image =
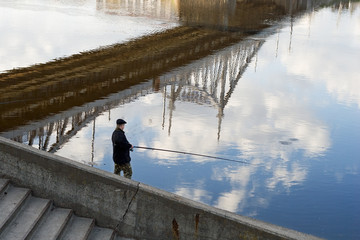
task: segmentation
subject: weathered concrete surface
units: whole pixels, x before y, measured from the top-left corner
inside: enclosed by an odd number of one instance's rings
[[[211,207],[146,185],[141,183],[118,176],[111,173],[93,168],[62,157],[58,156],[0,137],[0,175],[8,178],[19,185],[31,188],[36,196],[53,199],[56,206],[74,209],[76,214],[80,216],[95,218],[98,226],[113,228],[122,236],[137,239],[218,239],[318,239],[318,238],[298,232]]]
[[[73,214],[71,209],[60,208],[53,205],[51,200],[42,198],[35,197],[31,194],[31,190],[26,188],[16,187],[7,179],[0,178],[0,240],[18,240],[22,239],[33,240],[63,240],[67,239],[74,240],[115,240],[113,239],[122,240],[121,236],[115,234],[115,231],[112,229],[95,226],[95,220],[90,218],[79,217]]]

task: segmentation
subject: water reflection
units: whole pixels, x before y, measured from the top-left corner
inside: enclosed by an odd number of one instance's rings
[[[143,16],[155,19],[177,20],[182,24],[189,26],[202,27],[206,27],[224,30],[239,31],[257,31],[268,26],[285,15],[290,14],[295,14],[301,11],[313,8],[327,1],[319,1],[297,0],[298,1],[282,0],[271,1],[263,0],[242,1],[232,0],[199,0],[195,1],[191,0],[175,0],[171,1],[165,0],[141,0],[136,2],[127,0],[97,0],[97,10],[109,14],[139,16]]]
[[[244,38],[247,34],[241,31],[236,33],[222,32],[205,29],[183,27],[179,27],[168,31],[155,34],[122,44],[116,44],[107,48],[103,48],[46,63],[25,68],[12,70],[0,75],[1,112],[0,131],[4,131],[37,119],[68,109],[73,106],[80,105],[137,84],[144,80],[152,78],[157,75],[205,56],[218,49],[223,48]],[[245,8],[248,13],[255,13],[259,11],[259,7],[263,6],[269,16],[265,18],[274,20],[286,15],[282,12],[274,12],[266,8],[266,4],[260,1],[255,5],[243,1],[237,9]],[[124,6],[128,8],[129,2],[123,1],[107,2],[97,1],[98,8],[122,10]],[[252,21],[251,28],[254,32],[264,28],[263,24],[264,18],[263,14],[250,14],[258,17],[258,21]],[[160,9],[168,9],[167,1],[158,1]],[[273,3],[276,7],[288,9],[285,2]],[[235,22],[236,26],[242,29],[241,24],[249,25],[248,20]],[[178,5],[185,9],[193,4],[185,1]],[[196,21],[200,24],[208,19],[196,16]],[[291,10],[301,11],[303,7],[300,3],[299,6]],[[147,6],[147,1],[140,1],[140,10],[142,5]],[[56,5],[56,9],[62,9],[64,5]],[[182,15],[187,19],[191,19],[191,15]],[[214,10],[218,9],[209,3],[210,7]],[[12,4],[5,2],[5,8]],[[208,12],[206,9],[197,12]],[[45,10],[50,6],[45,4]],[[98,92],[100,86],[102,90]]]
[[[359,45],[360,28],[359,21],[354,21],[356,18],[356,3],[351,3],[347,4],[339,4],[337,7],[333,6],[332,11],[323,11],[318,13],[316,18],[311,14],[301,19],[293,31],[303,31],[312,42],[308,41],[306,46],[309,51],[305,52],[298,47],[291,48],[291,55],[283,55],[280,60],[285,64],[289,66],[288,70],[290,74],[304,76],[312,84],[318,84],[318,80],[324,83],[328,92],[340,102],[346,105],[356,104],[360,108],[360,83],[357,71],[354,70],[360,61],[360,55],[353,56],[353,51],[360,52]],[[317,31],[322,23],[321,18],[330,18],[335,25],[331,29],[329,25],[326,30],[333,31],[332,36],[322,42],[324,31]],[[293,46],[298,46],[303,39],[301,38],[295,38],[292,42]],[[336,45],[337,51],[328,51],[328,49],[334,49]],[[322,41],[320,45],[311,43]],[[338,40],[347,37],[343,42]],[[332,58],[332,62],[327,60]]]
[[[298,0],[294,1],[287,0],[267,1],[262,0],[250,1],[238,1],[234,0],[218,1],[213,0],[209,1],[149,0],[132,1],[126,0],[114,0],[54,1],[37,0],[33,1],[17,1],[3,0],[0,4],[1,11],[0,26],[2,33],[0,43],[3,47],[0,52],[0,57],[8,61],[0,61],[0,71],[3,71],[45,62],[111,44],[125,42],[143,35],[147,35],[180,25],[207,27],[217,29],[237,31],[244,30],[252,33],[271,25],[275,21],[285,16],[309,9],[323,2],[318,0],[316,5],[311,1]]]
[[[359,168],[358,157],[360,153],[356,145],[360,136],[358,124],[359,116],[358,73],[359,51],[359,3],[339,4],[294,18],[275,29],[275,35],[268,34],[252,36],[242,36],[235,45],[231,39],[227,45],[219,44],[216,52],[210,47],[201,46],[214,44],[209,40],[185,50],[170,51],[158,58],[166,60],[147,65],[140,61],[127,71],[120,64],[113,68],[105,68],[77,80],[85,85],[68,85],[73,91],[56,92],[44,101],[56,105],[56,94],[72,100],[67,105],[60,101],[65,107],[59,111],[46,112],[30,124],[14,125],[3,129],[2,135],[36,147],[98,167],[112,172],[111,147],[109,140],[116,118],[124,118],[128,121],[127,135],[131,143],[139,145],[201,153],[247,160],[250,164],[232,164],[196,157],[192,158],[156,151],[134,151],[133,156],[134,179],[150,184],[211,205],[331,239],[339,239],[347,232],[346,239],[356,239],[358,235]],[[16,105],[19,110],[9,109],[8,116],[25,113],[34,103],[24,106]],[[182,32],[193,34],[191,28],[181,27]],[[171,64],[171,59],[177,56],[183,59]],[[220,34],[217,38],[220,43],[226,36]],[[130,80],[131,84],[125,85],[124,79]],[[92,81],[96,83],[85,88]],[[208,30],[200,32],[209,34]]]
[[[1,51],[0,52],[0,73],[15,68],[26,67],[35,64],[42,63],[91,50],[116,43],[122,43],[138,37],[171,28],[178,25],[175,21],[148,18],[124,15],[120,15],[106,14],[99,10],[96,10],[97,2],[92,0],[71,1],[47,0],[21,1],[2,0],[0,3],[0,29],[2,33],[0,40]]]
[[[213,141],[207,140],[207,145],[198,146],[197,151],[216,154],[218,141],[228,142],[237,146],[238,156],[245,159],[282,159],[288,161],[292,153],[303,148],[306,156],[312,157],[323,154],[330,145],[328,130],[326,126],[315,118],[303,103],[283,86],[287,86],[283,81],[273,82],[272,86],[263,88],[255,82],[244,83],[234,92],[242,75],[256,53],[264,42],[260,40],[247,40],[215,55],[203,59],[179,70],[113,95],[105,100],[98,100],[91,104],[54,116],[59,119],[55,122],[45,119],[46,125],[23,135],[24,128],[3,135],[34,145],[34,138],[39,137],[37,143],[40,149],[55,152],[98,116],[121,104],[131,103],[141,95],[153,92],[153,83],[157,82],[156,90],[163,100],[161,125],[167,128],[167,135],[160,135],[152,147],[175,149],[191,149],[193,144],[204,141],[204,139],[194,139],[181,143],[184,138],[189,135],[198,135],[199,129],[202,133],[210,122],[203,122],[199,119],[184,131],[172,130],[175,120],[178,127],[185,124],[191,116],[186,116],[186,112],[174,120],[175,110],[186,106],[190,103],[203,107],[208,105],[216,113],[217,123],[210,124],[215,128],[209,129],[205,136],[216,136]],[[177,159],[172,154],[155,152],[151,155],[163,163],[176,163]],[[147,145],[147,141],[139,135],[138,142]],[[177,135],[176,139],[168,142],[168,136]],[[228,118],[224,119],[224,110],[228,107],[226,114]],[[16,132],[22,135],[16,136]],[[231,97],[236,100],[230,101]],[[251,100],[254,95],[256,99]],[[284,90],[279,92],[279,88]],[[254,128],[259,130],[254,132]]]
[[[259,40],[247,40],[239,44],[232,47],[221,53],[203,59],[179,70],[173,73],[164,75],[150,81],[131,87],[131,88],[112,95],[104,100],[98,100],[94,102],[57,115],[42,121],[48,124],[36,130],[32,130],[28,135],[14,137],[14,134],[23,132],[25,127],[17,131],[10,131],[8,134],[12,134],[12,137],[22,142],[28,142],[32,146],[34,138],[39,137],[39,148],[47,151],[54,152],[58,149],[85,126],[93,121],[96,117],[105,112],[109,111],[116,106],[126,104],[135,100],[142,95],[146,95],[155,91],[162,95],[164,106],[164,111],[163,116],[168,115],[169,119],[162,118],[163,127],[168,120],[168,134],[171,134],[171,124],[175,107],[176,101],[183,103],[187,102],[203,106],[208,105],[218,111],[217,117],[218,119],[218,139],[220,138],[221,120],[223,117],[223,112],[237,84],[249,63],[260,47],[263,41]],[[57,136],[53,138],[56,142],[49,145],[49,141],[54,133]],[[54,118],[58,120],[54,122],[50,121]],[[4,135],[9,137],[5,132]]]
[[[220,49],[244,38],[244,34],[240,33],[234,34],[229,33],[180,27],[165,32],[134,40],[125,44],[119,44],[106,48],[80,54],[44,64],[27,68],[14,70],[0,75],[1,83],[1,109],[0,131],[4,131],[23,124],[70,108],[94,100],[136,84],[175,67],[183,65],[192,60],[203,57],[215,50]],[[121,9],[129,3],[121,1],[109,5],[105,2],[97,2],[98,5],[104,5],[106,9]],[[258,30],[262,28],[263,19],[259,16],[259,21],[253,21],[252,28]],[[259,11],[258,7],[254,8],[251,4],[245,8],[250,12]],[[280,1],[278,6],[290,9],[285,3]],[[299,4],[296,10],[303,10],[303,5]],[[279,18],[282,14],[275,14],[273,19]],[[182,7],[192,3],[183,2]],[[202,18],[197,17],[199,24]],[[166,5],[159,4],[167,9]],[[242,2],[244,8],[246,2]],[[255,6],[264,6],[258,4]]]
[[[174,20],[178,21],[178,9],[179,1],[155,0],[142,0],[138,1],[124,0],[96,0],[96,7],[97,11],[103,12],[107,14],[116,15],[124,15],[135,16],[148,17],[154,19]]]

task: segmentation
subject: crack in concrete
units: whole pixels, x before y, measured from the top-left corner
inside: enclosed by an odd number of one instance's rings
[[[125,211],[125,212],[122,218],[122,221],[124,221],[127,214],[130,208],[132,203],[136,196],[139,190],[139,187],[140,183],[138,183],[137,186],[135,194],[134,194],[129,203],[126,210]]]

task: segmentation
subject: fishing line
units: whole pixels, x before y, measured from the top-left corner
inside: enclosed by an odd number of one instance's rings
[[[170,152],[174,153],[185,154],[190,155],[203,157],[210,158],[227,161],[235,162],[245,164],[251,164],[251,163],[244,161],[232,159],[220,157],[213,156],[201,154],[195,153],[186,152],[173,150],[157,148],[148,147],[138,146],[133,146],[133,148],[145,149],[150,150],[159,151]]]

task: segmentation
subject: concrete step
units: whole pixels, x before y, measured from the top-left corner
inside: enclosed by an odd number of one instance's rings
[[[32,238],[33,240],[40,239],[49,240],[56,239],[60,236],[71,217],[73,213],[72,209],[58,208],[57,208],[53,206],[51,208],[45,216],[43,221],[34,234]]]
[[[115,236],[115,233],[113,229],[106,228],[102,228],[95,226],[92,230],[88,239],[89,240],[113,240]]]
[[[63,234],[60,239],[63,240],[85,240],[88,238],[91,231],[94,226],[95,222],[93,219],[80,217],[73,215]]]
[[[123,237],[116,235],[116,236],[114,240],[136,240],[133,238],[129,238]]]
[[[28,189],[9,186],[10,187],[1,193],[0,202],[0,232],[1,234],[4,230],[6,228],[16,215],[17,211],[18,212],[28,196],[29,196],[31,191]]]
[[[13,186],[9,180],[0,178],[0,240],[17,240],[22,239],[45,240],[55,240],[59,239],[64,240],[131,240],[117,235],[113,229],[103,228],[95,226],[95,220],[74,215],[72,209],[59,208],[53,205],[51,200],[36,197],[31,195],[31,189],[22,188]]]
[[[10,181],[9,180],[0,178],[0,194],[4,193],[2,192],[6,190],[8,186]]]
[[[21,239],[25,239],[34,231],[40,220],[44,214],[49,208],[51,201],[47,199],[37,198],[38,197],[29,196],[21,209],[17,215],[3,231],[0,235],[0,239],[16,240]]]

